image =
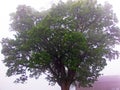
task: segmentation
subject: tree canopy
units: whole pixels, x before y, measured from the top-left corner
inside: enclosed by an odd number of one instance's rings
[[[70,85],[76,82],[80,84],[81,87],[91,86],[97,79],[100,75],[100,71],[103,70],[106,64],[106,60],[110,60],[114,59],[119,56],[119,52],[113,49],[115,45],[120,43],[120,30],[117,25],[118,21],[116,16],[112,9],[112,6],[108,3],[103,4],[105,5],[98,4],[96,0],[78,0],[74,1],[70,0],[65,3],[61,1],[57,5],[53,5],[49,10],[45,11],[39,12],[35,10],[30,7],[23,5],[18,7],[16,12],[11,15],[11,29],[16,32],[14,39],[3,38],[2,43],[2,53],[4,54],[5,58],[3,61],[8,68],[7,72],[7,76],[17,75],[21,75],[20,78],[16,79],[16,82],[24,82],[29,77],[33,77],[38,78],[43,73],[45,73],[47,79],[52,85],[56,83],[61,86],[61,90],[69,90]]]

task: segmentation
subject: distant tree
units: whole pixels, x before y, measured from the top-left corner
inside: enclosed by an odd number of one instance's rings
[[[4,63],[8,68],[7,72],[7,76],[18,75],[22,75],[15,82],[24,82],[28,77],[33,77],[38,78],[43,73],[47,74],[47,79],[53,86],[57,82],[60,86],[62,90],[69,90],[70,85],[76,82],[78,82],[80,86],[84,87],[91,86],[97,79],[100,75],[100,71],[103,70],[106,64],[106,60],[109,59],[109,60],[114,59],[119,56],[119,52],[114,49],[115,44],[120,44],[120,30],[117,25],[118,21],[114,13],[110,4],[106,3],[104,5],[98,4],[96,0],[79,0],[73,1],[71,0],[65,3],[60,1],[57,5],[53,5],[52,8],[44,12],[39,13],[29,7],[25,6],[19,6],[16,12],[12,16],[12,20],[11,27],[16,33],[14,39],[3,38],[2,43],[2,52],[5,56]]]

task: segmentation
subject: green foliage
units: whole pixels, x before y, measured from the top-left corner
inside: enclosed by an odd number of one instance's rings
[[[45,12],[40,13],[29,7],[25,6],[19,6],[16,12],[11,16],[12,21],[11,26],[12,30],[16,31],[15,39],[8,39],[6,38],[2,40],[2,45],[3,47],[2,52],[5,56],[4,63],[8,68],[7,75],[9,76],[22,74],[21,75],[20,79],[17,79],[17,82],[27,80],[27,72],[29,72],[29,76],[37,78],[43,73],[47,74],[47,78],[51,84],[55,84],[56,82],[62,87],[63,83],[64,84],[69,86],[76,81],[79,82],[81,86],[91,86],[100,74],[99,72],[104,69],[104,67],[106,64],[106,60],[109,59],[109,60],[114,59],[119,56],[119,52],[113,49],[115,45],[120,43],[120,28],[116,25],[118,21],[115,14],[113,13],[112,8],[110,4],[106,3],[104,5],[98,4],[96,0],[77,0],[75,1],[69,1],[65,3],[63,2],[58,3],[58,5],[54,5],[52,8]]]

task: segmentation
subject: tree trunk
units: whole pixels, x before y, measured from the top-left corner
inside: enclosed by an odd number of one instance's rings
[[[61,90],[69,90],[70,88],[70,84],[64,83],[62,83],[61,88]]]

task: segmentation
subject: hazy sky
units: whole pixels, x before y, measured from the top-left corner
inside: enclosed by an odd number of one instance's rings
[[[12,36],[10,32],[9,31],[9,21],[10,19],[9,14],[13,12],[15,12],[17,6],[21,4],[25,4],[31,6],[36,9],[39,10],[49,8],[52,3],[55,2],[56,2],[57,4],[58,0],[1,0],[0,3],[0,40],[4,37],[8,37]],[[7,68],[4,65],[1,60],[3,59],[3,54],[2,56],[0,52],[0,90],[60,90],[59,86],[55,85],[56,86],[51,86],[47,85],[49,84],[44,78],[44,76],[41,76],[40,79],[37,80],[33,79],[28,80],[26,84],[14,84],[13,81],[15,80],[15,76],[11,77],[6,77],[5,73],[6,73]],[[115,61],[108,62],[108,67],[107,65],[105,69],[104,69],[102,73],[104,73],[104,75],[120,75],[120,69],[119,71],[120,65],[120,60],[113,60]],[[107,0],[108,1],[113,5],[114,9],[115,13],[116,12],[119,19],[120,21],[120,1],[118,0]],[[104,2],[105,0],[99,0],[100,2]],[[1,47],[0,45],[0,49],[1,51]],[[62,0],[65,1],[67,0]],[[118,48],[119,50],[119,47]]]

